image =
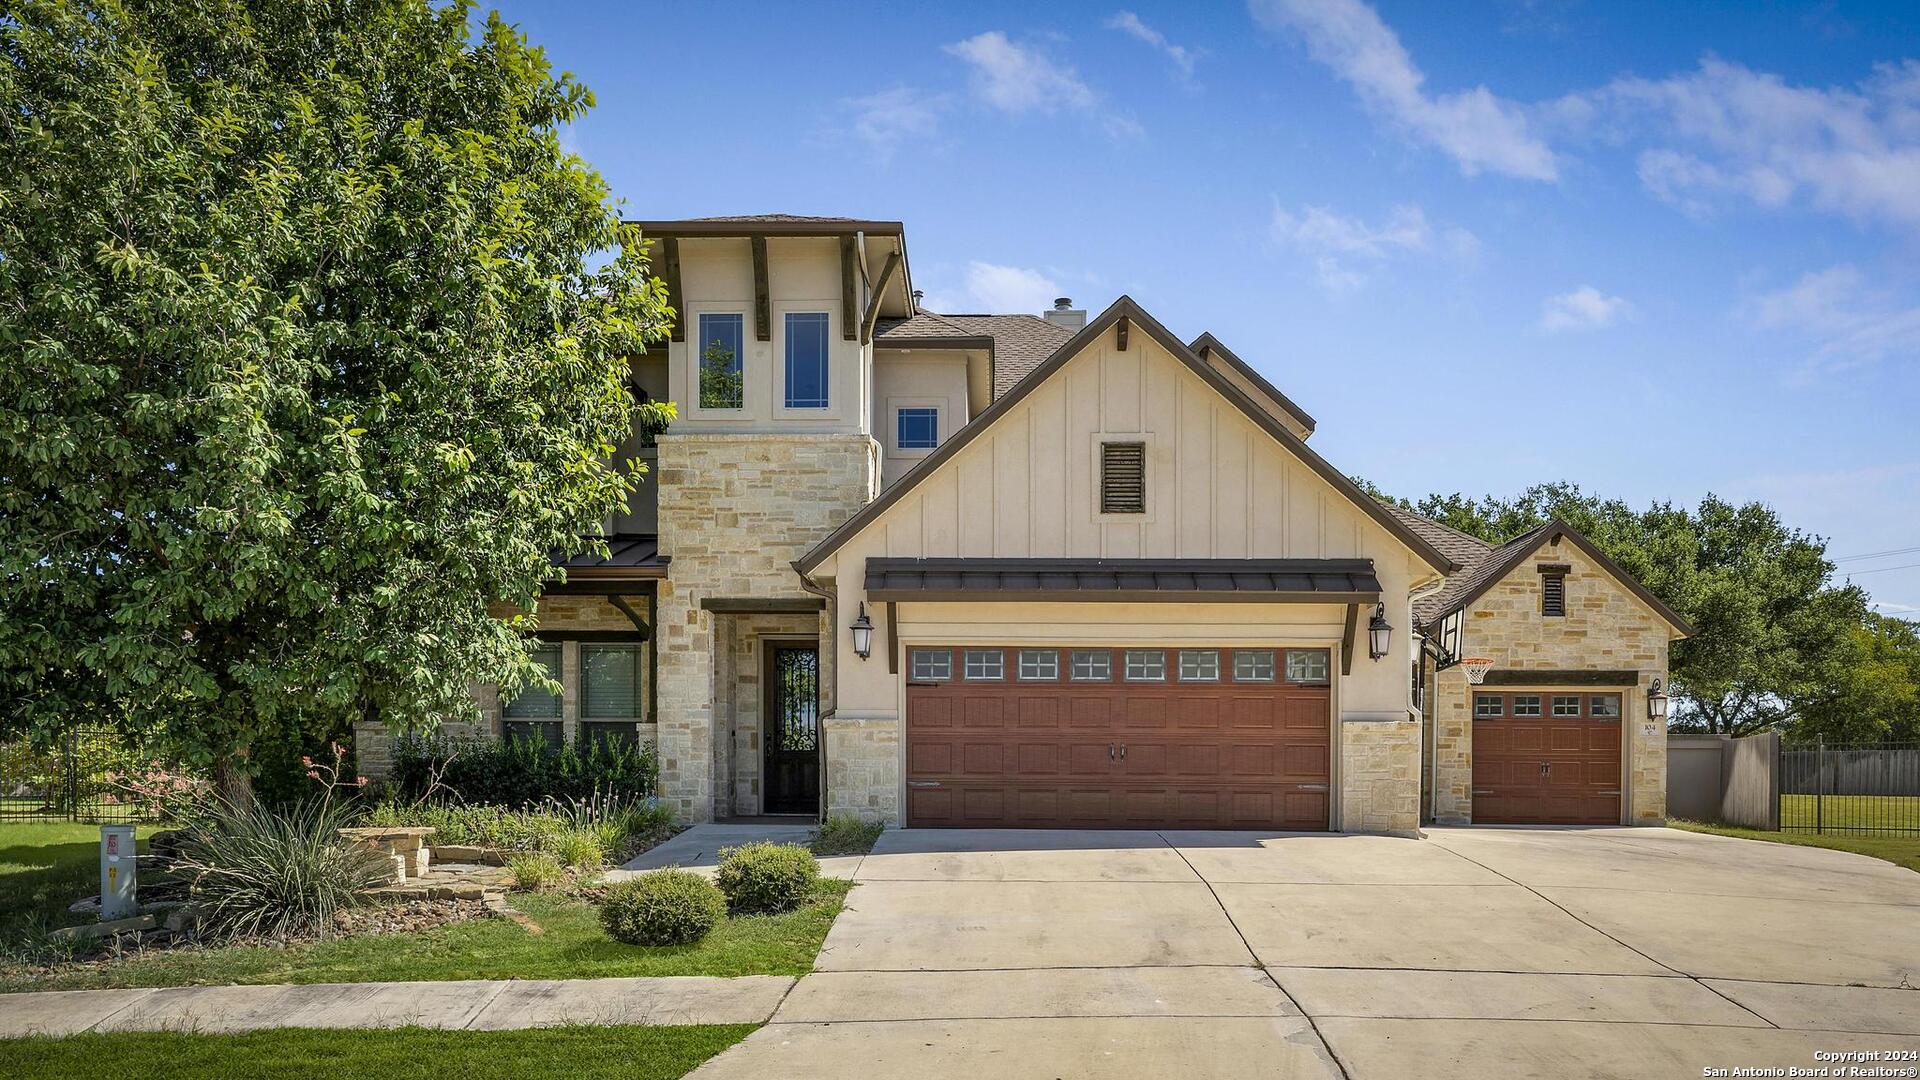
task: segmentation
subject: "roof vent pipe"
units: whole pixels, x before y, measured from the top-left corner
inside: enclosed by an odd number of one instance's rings
[[[1041,317],[1048,322],[1066,329],[1077,331],[1085,326],[1087,315],[1086,310],[1073,308],[1071,298],[1061,297],[1055,299],[1053,308],[1043,313]]]

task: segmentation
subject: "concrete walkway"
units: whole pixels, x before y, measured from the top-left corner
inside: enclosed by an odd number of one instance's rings
[[[720,853],[727,848],[758,842],[807,846],[814,827],[810,824],[733,824],[709,823],[694,825],[606,874],[604,880],[621,881],[651,870],[666,868],[683,868],[711,877],[716,871]],[[819,859],[824,877],[853,879],[863,856],[838,856]]]
[[[735,978],[684,977],[323,984],[193,987],[0,994],[0,1037],[127,1031],[239,1032],[274,1027],[331,1028],[382,1028],[414,1026],[449,1029],[502,1030],[571,1024],[646,1025],[763,1023],[797,981],[789,976],[750,976]]]
[[[1244,833],[889,831],[856,871],[857,883],[817,962],[761,1029],[694,1072],[697,1078],[830,1077],[849,1073],[927,1077],[1309,1077],[1320,1078],[1699,1077],[1705,1068],[1820,1066],[1819,1052],[1920,1047],[1920,876],[1881,861],[1824,850],[1646,829],[1435,830],[1429,839]]]

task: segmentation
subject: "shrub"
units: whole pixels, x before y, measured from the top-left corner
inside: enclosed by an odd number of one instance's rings
[[[461,802],[527,808],[548,800],[579,802],[610,795],[631,803],[653,795],[658,775],[658,753],[652,742],[626,745],[607,739],[584,739],[556,747],[537,737],[522,736],[499,739],[405,739],[396,747],[393,778],[403,797],[411,799],[426,797],[437,775],[439,786],[452,790]]]
[[[672,825],[673,811],[664,805],[605,796],[563,804],[551,801],[534,809],[513,810],[497,806],[465,806],[434,803],[407,805],[385,801],[367,810],[364,824],[379,826],[425,826],[435,830],[428,843],[435,845],[467,845],[527,851],[556,851],[572,834],[583,833],[598,842],[601,861],[637,836],[656,833]]]
[[[604,865],[606,858],[606,850],[597,836],[593,832],[576,830],[563,834],[547,849],[550,854],[567,867],[579,870],[594,869]]]
[[[535,891],[544,891],[560,883],[565,878],[565,869],[553,856],[542,852],[527,852],[514,855],[507,859],[507,867],[511,872],[518,887]]]
[[[200,913],[200,925],[217,940],[258,936],[285,937],[307,933],[327,933],[334,911],[353,905],[359,893],[384,882],[392,872],[387,859],[353,845],[337,832],[351,821],[344,807],[327,800],[312,799],[275,811],[257,802],[240,805],[215,799],[181,832],[180,855],[173,868],[190,882],[192,902]]]
[[[796,846],[758,842],[722,851],[716,881],[733,912],[740,914],[778,913],[797,907],[812,893],[818,881],[819,865],[811,852]]]
[[[681,870],[658,870],[610,887],[600,905],[600,916],[604,929],[612,938],[629,944],[655,946],[694,944],[707,935],[727,914],[727,899],[714,884],[698,874]]]
[[[884,822],[865,822],[849,814],[837,814],[828,816],[812,835],[809,846],[816,855],[847,855],[868,853],[884,829]]]

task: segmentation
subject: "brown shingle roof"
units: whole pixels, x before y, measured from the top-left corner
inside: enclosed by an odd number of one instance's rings
[[[1492,545],[1410,512],[1390,507],[1393,512],[1462,567],[1448,576],[1442,588],[1415,601],[1413,607],[1416,622],[1423,627],[1452,612],[1466,599],[1479,593],[1493,580],[1503,576],[1513,568],[1516,559],[1538,546],[1541,536],[1550,527],[1543,525],[1501,545]],[[1452,547],[1443,546],[1439,539],[1440,534],[1450,534]],[[1469,554],[1469,545],[1477,546],[1478,552]]]
[[[902,344],[914,340],[978,337],[992,338],[994,347],[994,395],[996,399],[1027,375],[1074,334],[1071,328],[1058,326],[1038,316],[1022,314],[942,314],[921,310],[909,319],[882,319],[877,325],[875,339],[883,343]]]

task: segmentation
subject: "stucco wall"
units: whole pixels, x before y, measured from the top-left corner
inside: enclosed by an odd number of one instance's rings
[[[1534,558],[1526,559],[1471,606],[1462,625],[1461,655],[1492,657],[1496,670],[1555,669],[1633,670],[1639,674],[1634,687],[1595,686],[1578,688],[1623,693],[1623,824],[1657,824],[1665,820],[1666,736],[1663,724],[1648,732],[1646,695],[1653,678],[1666,679],[1671,626],[1571,542],[1543,546]],[[1434,819],[1442,823],[1467,823],[1472,813],[1472,729],[1470,693],[1464,670],[1456,666],[1437,674],[1435,693]],[[1567,615],[1559,618],[1541,615],[1539,563],[1566,564],[1570,569],[1565,579]]]
[[[1230,557],[1372,558],[1395,631],[1390,654],[1376,663],[1365,655],[1364,613],[1355,646],[1362,651],[1335,694],[1341,722],[1389,724],[1366,742],[1408,739],[1413,764],[1402,783],[1417,814],[1419,727],[1409,712],[1409,589],[1432,572],[1396,539],[1146,335],[1134,333],[1128,350],[1118,350],[1111,332],[1097,340],[843,547],[815,576],[832,579],[839,610],[851,613],[864,598],[863,568],[867,557]],[[1014,640],[1038,644],[1146,639],[1309,644],[1338,649],[1346,609],[1331,605],[945,605],[901,604],[902,647],[914,640]],[[879,643],[873,660],[855,662],[844,617],[833,622],[844,660],[837,682],[837,731],[829,736],[829,769],[836,751],[870,764],[830,787],[830,798],[853,808],[899,806],[903,679],[888,672]],[[1148,443],[1148,514],[1101,515],[1096,498],[1098,445],[1106,437]],[[885,642],[885,611],[870,606],[878,643]],[[849,783],[889,783],[893,792],[849,790]],[[889,754],[896,759],[886,770],[873,764]]]
[[[897,444],[897,410],[904,407],[934,407],[939,409],[939,440],[944,442],[968,421],[968,358],[966,352],[937,352],[922,350],[913,352],[881,352],[876,362],[873,431],[882,448],[882,488],[889,486],[932,450],[902,450]]]
[[[674,434],[659,439],[661,547],[673,560],[659,597],[659,730],[662,794],[687,821],[708,821],[727,797],[730,778],[716,776],[716,734],[733,730],[724,721],[716,728],[716,702],[731,700],[733,692],[717,670],[716,655],[733,646],[716,638],[716,615],[701,608],[703,598],[810,598],[789,564],[873,497],[877,479],[878,446],[866,435],[768,434]],[[831,658],[823,654],[823,679],[830,677]]]

